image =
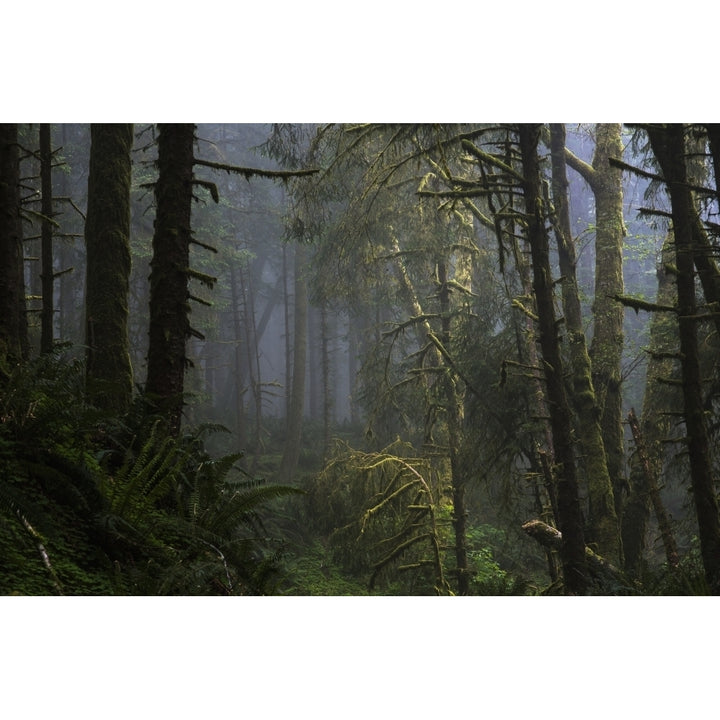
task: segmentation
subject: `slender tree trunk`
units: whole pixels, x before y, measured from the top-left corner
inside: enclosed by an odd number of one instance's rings
[[[41,228],[41,273],[42,295],[41,328],[41,338],[40,349],[42,353],[49,353],[53,350],[54,334],[53,330],[54,320],[54,277],[53,254],[53,219],[52,168],[53,156],[51,142],[51,124],[40,124],[39,135],[40,144],[41,206],[42,219]]]
[[[234,351],[233,355],[235,383],[235,410],[239,449],[244,449],[248,443],[245,406],[246,383],[245,378],[245,365],[243,351],[244,340],[243,335],[243,324],[240,306],[240,290],[237,276],[238,271],[234,263],[230,263],[230,283],[234,336]]]
[[[289,273],[287,244],[283,243],[282,263],[283,283],[284,334],[285,346],[285,414],[286,426],[289,426],[290,418],[290,404],[292,377],[292,364],[291,360],[292,342],[290,323],[290,304],[288,284],[288,279]]]
[[[294,285],[295,289],[293,347],[293,368],[287,438],[278,474],[280,479],[285,482],[291,481],[295,475],[299,459],[302,439],[303,414],[304,410],[307,343],[308,307],[307,287],[305,279],[307,250],[304,244],[296,242],[295,254]]]
[[[359,346],[357,320],[353,317],[352,313],[348,313],[348,390],[350,422],[353,427],[357,426],[360,421],[359,405],[357,401],[358,389],[358,362]]]
[[[323,456],[326,458],[330,448],[330,440],[332,425],[333,398],[330,347],[328,310],[326,303],[323,303],[320,309],[320,319],[321,341],[323,401]]]
[[[462,428],[464,416],[464,395],[458,387],[460,381],[453,369],[443,359],[443,363],[446,367],[444,378],[444,384],[448,434],[448,449],[450,462],[453,505],[452,520],[455,537],[455,553],[458,595],[469,595],[469,575],[467,545],[467,518],[468,514],[465,497],[466,483],[464,474],[460,465],[459,450],[462,440]],[[437,264],[441,321],[441,333],[442,343],[446,351],[450,349],[451,335],[451,320],[450,293],[446,263],[441,260]]]
[[[681,360],[681,372],[692,490],[697,517],[701,552],[706,576],[713,594],[720,594],[720,521],[711,463],[709,438],[704,414],[697,330],[697,312],[694,269],[695,253],[692,228],[693,202],[686,175],[684,129],[681,124],[671,124],[665,127],[649,127],[648,132],[653,150],[658,157],[664,154],[668,161],[663,169],[671,200],[677,274],[678,314]]]
[[[71,303],[69,299],[71,295],[68,275],[75,269],[66,267],[70,261],[71,254],[66,243],[61,242],[58,247],[59,265],[61,269],[58,279],[59,285],[58,330],[58,337],[61,342],[67,341],[71,335],[70,330],[72,323],[67,323],[67,317],[70,312]],[[59,195],[64,198],[69,197],[67,173],[63,172],[59,177]],[[67,124],[61,124],[61,147],[68,147]]]
[[[0,124],[0,377],[5,376],[14,365],[29,357],[29,345],[25,294],[22,233],[20,209],[20,179],[18,133],[17,124]]]
[[[262,428],[262,383],[259,354],[259,343],[255,321],[254,293],[251,280],[246,272],[246,268],[241,267],[239,271],[245,330],[245,346],[247,357],[248,378],[252,391],[254,410],[253,456],[252,467],[254,469],[258,461],[262,448],[261,436]]]
[[[601,413],[597,401],[592,374],[592,365],[587,351],[575,270],[576,260],[575,250],[571,235],[565,156],[565,125],[551,125],[552,186],[556,218],[555,226],[562,283],[563,308],[569,343],[570,372],[573,391],[572,400],[577,418],[576,431],[580,442],[581,456],[588,488],[589,509],[587,541],[597,546],[598,552],[612,562],[619,565],[622,557],[618,519],[616,513],[613,490],[600,423]]]
[[[523,189],[527,226],[527,236],[530,247],[533,271],[533,285],[538,317],[538,321],[553,439],[554,458],[556,463],[558,518],[562,541],[561,554],[566,592],[570,594],[585,594],[588,589],[588,579],[582,518],[574,454],[571,414],[565,388],[555,313],[548,238],[546,230],[540,188],[540,172],[537,148],[540,131],[539,125],[520,125],[518,129],[523,173]]]
[[[186,340],[191,334],[189,319],[188,292],[189,250],[191,238],[191,207],[193,191],[193,149],[195,124],[163,124],[159,126],[158,151],[158,179],[155,186],[156,214],[150,280],[150,320],[146,396],[157,403],[158,409],[167,415],[169,433],[177,435],[180,429],[183,404],[184,376],[187,363],[186,352]]]
[[[319,313],[316,308],[311,306],[308,311],[308,352],[309,356],[308,373],[308,383],[309,417],[314,421],[321,417],[322,372],[321,341],[321,334]]]
[[[128,299],[131,259],[129,239],[130,222],[131,152],[133,140],[133,126],[129,124],[97,124],[91,126],[91,149],[88,185],[88,203],[85,231],[87,255],[86,278],[86,331],[88,392],[94,403],[103,408],[124,412],[129,406],[132,394],[133,378],[129,352],[128,325]]]

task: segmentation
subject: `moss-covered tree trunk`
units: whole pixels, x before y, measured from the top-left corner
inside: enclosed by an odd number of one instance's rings
[[[587,529],[587,541],[596,546],[597,551],[611,562],[619,565],[622,556],[618,520],[615,508],[614,495],[600,423],[601,412],[597,400],[592,374],[592,365],[587,349],[581,313],[581,307],[575,270],[576,254],[571,234],[565,154],[565,126],[553,123],[550,127],[551,135],[552,183],[555,212],[555,226],[562,283],[563,308],[569,344],[570,380],[573,390],[572,401],[577,419],[576,430],[580,445],[580,461],[586,479],[590,511]]]
[[[595,175],[593,190],[596,200],[596,270],[593,309],[594,329],[590,352],[592,363],[594,387],[601,392],[601,428],[606,451],[608,470],[613,483],[615,508],[618,516],[622,513],[624,462],[625,452],[624,441],[621,379],[621,365],[624,342],[623,326],[624,306],[612,298],[624,291],[622,248],[626,232],[623,217],[622,171],[610,164],[610,158],[620,159],[622,155],[621,124],[609,123],[597,125],[595,154],[593,160]]]
[[[0,377],[5,376],[13,366],[28,357],[29,351],[24,278],[22,232],[20,209],[20,179],[18,133],[17,124],[0,124]]]
[[[129,349],[128,326],[128,297],[131,266],[130,233],[131,152],[133,141],[133,124],[93,124],[91,128],[91,143],[88,186],[88,201],[85,232],[87,258],[86,271],[86,317],[87,377],[89,398],[99,407],[121,413],[128,409],[132,395],[133,377]]]
[[[622,172],[610,164],[610,158],[620,159],[622,155],[621,124],[609,123],[596,126],[596,147],[591,167],[566,151],[567,164],[580,173],[590,187],[595,197],[595,288],[593,306],[594,329],[590,350],[593,383],[597,394],[597,402],[601,411],[600,422],[607,460],[608,471],[612,482],[616,516],[621,517],[624,482],[624,443],[621,380],[621,363],[624,340],[623,333],[624,307],[611,298],[623,293],[622,247],[625,234],[623,207]],[[593,515],[604,513],[604,508],[591,507],[589,525],[594,524]]]
[[[710,445],[704,410],[697,327],[698,322],[694,267],[696,248],[693,239],[693,201],[686,173],[684,128],[680,123],[664,126],[648,126],[648,133],[653,151],[659,159],[663,155],[666,159],[662,169],[670,196],[677,272],[678,316],[681,362],[681,374],[692,492],[697,517],[701,554],[708,583],[714,595],[720,593],[720,520],[710,455]]]
[[[459,451],[462,441],[464,414],[464,392],[461,387],[461,382],[455,371],[448,363],[446,358],[441,358],[446,369],[443,377],[448,435],[448,448],[451,476],[451,486],[453,502],[452,519],[455,538],[455,550],[457,585],[459,595],[468,595],[470,589],[467,544],[467,529],[466,478],[461,466]],[[449,352],[452,337],[451,324],[450,289],[446,261],[440,260],[437,265],[441,322],[441,335],[443,347]],[[457,264],[462,268],[462,261]]]
[[[150,319],[146,394],[167,417],[169,431],[173,434],[179,433],[183,406],[184,376],[187,362],[186,353],[186,341],[191,333],[189,318],[189,250],[191,239],[191,208],[193,192],[193,149],[195,130],[195,124],[161,124],[158,128],[158,177],[155,187],[156,210],[150,280]]]
[[[527,229],[533,272],[533,287],[538,318],[539,340],[542,354],[547,396],[553,439],[553,446],[557,485],[558,525],[562,536],[561,554],[566,592],[570,594],[584,594],[588,588],[588,580],[582,515],[580,505],[577,473],[573,448],[573,435],[571,411],[565,388],[563,364],[561,358],[550,264],[549,242],[546,227],[546,215],[543,208],[537,147],[541,126],[521,124],[518,129],[523,175],[523,191]]]
[[[670,417],[667,412],[668,406],[680,408],[682,404],[679,388],[660,382],[673,376],[675,361],[671,355],[677,351],[677,331],[674,317],[666,313],[654,313],[650,322],[649,356],[641,417],[639,421],[639,432],[642,438],[650,476],[637,453],[630,457],[630,490],[622,519],[622,529],[625,569],[632,577],[639,578],[641,574],[653,488],[649,477],[660,477],[664,454],[663,443],[670,429]],[[675,282],[672,274],[667,270],[674,252],[669,234],[663,245],[658,273],[658,288],[656,303],[662,306],[674,306],[676,302]]]
[[[633,408],[628,415],[628,422],[631,428],[635,444],[635,464],[639,469],[638,477],[642,474],[642,483],[652,502],[657,519],[661,537],[666,553],[666,559],[670,567],[677,567],[679,562],[679,556],[669,515],[666,511],[661,499],[657,482],[657,465],[648,453],[638,420]]]

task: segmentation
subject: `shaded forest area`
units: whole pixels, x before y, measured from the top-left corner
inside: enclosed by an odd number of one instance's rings
[[[2,124],[0,133],[0,593],[24,595],[700,595],[720,592],[720,520],[717,500],[720,296],[718,264],[720,126],[592,124],[197,124]]]

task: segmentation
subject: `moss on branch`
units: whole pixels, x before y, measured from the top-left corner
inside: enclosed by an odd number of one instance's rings
[[[636,314],[641,310],[649,312],[675,312],[676,308],[673,306],[654,303],[642,300],[643,299],[621,294],[609,296],[626,307],[629,307],[635,310]]]

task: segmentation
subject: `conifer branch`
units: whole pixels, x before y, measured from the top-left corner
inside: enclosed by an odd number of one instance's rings
[[[216,184],[212,182],[199,179],[193,179],[192,184],[205,188],[209,191],[214,202],[217,204],[219,203],[219,193]]]
[[[676,308],[673,306],[663,305],[642,300],[635,297],[624,295],[616,294],[609,297],[620,303],[635,310],[636,314],[641,310],[649,312],[676,312]]]
[[[284,181],[296,177],[308,176],[319,173],[319,168],[312,168],[300,170],[289,171],[267,170],[262,169],[230,165],[195,158],[192,164],[242,175],[248,180],[253,177],[260,177],[272,179],[279,179]]]

